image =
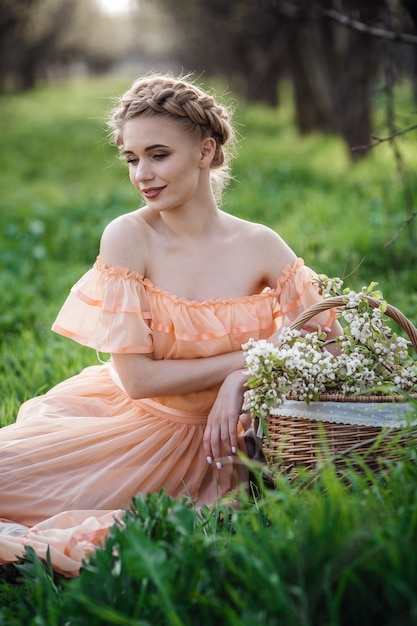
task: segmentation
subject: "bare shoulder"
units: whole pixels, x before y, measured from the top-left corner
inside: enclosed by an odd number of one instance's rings
[[[247,221],[236,217],[236,232],[240,239],[246,250],[250,250],[252,262],[256,263],[260,271],[264,273],[265,281],[269,284],[275,284],[278,277],[286,265],[293,265],[297,259],[296,255],[292,249],[276,231],[262,224]]]
[[[287,253],[288,254],[293,254],[289,246],[279,234],[271,228],[263,224],[241,220],[245,224],[245,228],[242,232],[246,233],[248,238],[262,242],[262,244],[268,246],[268,249],[278,249],[281,254]]]
[[[143,273],[146,265],[146,251],[148,248],[148,241],[146,224],[142,218],[141,214],[141,210],[119,216],[110,222],[105,228],[102,235],[100,245],[100,255],[101,259],[106,265],[120,267],[125,267]]]

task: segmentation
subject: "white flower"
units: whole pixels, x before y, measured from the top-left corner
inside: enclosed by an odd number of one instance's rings
[[[365,287],[359,292],[351,291],[344,295],[346,304],[341,312],[341,320],[344,324],[344,335],[336,340],[341,353],[336,356],[323,350],[324,336],[321,332],[309,333],[303,338],[300,331],[284,328],[280,334],[281,344],[278,348],[264,339],[257,341],[250,339],[243,347],[245,352],[246,370],[250,377],[245,394],[245,406],[252,414],[266,418],[270,414],[274,414],[287,397],[303,399],[307,402],[316,400],[320,394],[333,389],[348,395],[385,387],[409,390],[417,386],[417,365],[408,354],[408,340],[394,334],[382,318],[382,309],[370,307],[365,297],[369,290]],[[322,275],[318,275],[317,284],[323,283]]]

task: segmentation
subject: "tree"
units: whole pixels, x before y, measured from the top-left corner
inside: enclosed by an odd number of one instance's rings
[[[255,3],[251,0],[188,0],[179,2],[175,0],[159,0],[159,7],[171,15],[174,24],[182,35],[178,38],[181,42],[177,51],[178,61],[186,68],[196,72],[200,71],[210,75],[223,75],[233,89],[244,94],[249,101],[265,102],[273,106],[277,105],[277,90],[281,68],[280,59],[286,44],[285,33],[286,16],[275,10],[277,3],[272,0],[259,0]]]
[[[119,60],[138,48],[138,39],[135,27],[129,16],[114,17],[102,13],[94,0],[0,0],[0,93],[33,88],[39,79],[47,80],[50,76],[61,75],[76,61],[82,61],[89,72],[97,73],[107,71]]]
[[[45,73],[52,60],[60,59],[65,53],[65,42],[72,25],[76,26],[78,11],[81,5],[81,0],[0,0],[0,91],[32,88],[38,76]]]
[[[293,86],[297,125],[301,133],[322,130],[335,132],[343,137],[353,158],[361,158],[367,151],[351,151],[355,146],[368,144],[371,133],[372,94],[382,70],[383,60],[382,32],[386,38],[407,42],[413,39],[398,36],[402,28],[410,26],[405,9],[398,0],[369,0],[366,4],[361,0],[344,0],[343,13],[334,10],[334,0],[322,0],[319,5],[309,0],[260,0],[256,3],[246,0],[159,0],[160,4],[171,16],[181,34],[180,62],[185,68],[225,77],[231,87],[251,101],[260,101],[272,106],[276,104],[280,79],[287,77]],[[383,27],[394,10],[396,15],[395,32],[383,31]],[[414,5],[412,0],[405,0],[406,4]]]

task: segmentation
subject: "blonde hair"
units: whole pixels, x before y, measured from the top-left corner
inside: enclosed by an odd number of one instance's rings
[[[131,119],[140,116],[150,117],[160,115],[168,117],[181,123],[187,132],[199,132],[201,139],[212,137],[216,143],[216,148],[211,167],[212,181],[214,190],[218,197],[231,177],[230,165],[236,140],[236,136],[231,121],[231,108],[217,102],[214,97],[193,83],[189,77],[176,78],[169,75],[153,74],[136,80],[132,85],[118,100],[116,105],[110,113],[107,124],[110,129],[110,139],[123,151],[123,129],[126,122]]]

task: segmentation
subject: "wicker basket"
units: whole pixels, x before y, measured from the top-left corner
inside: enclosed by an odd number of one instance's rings
[[[395,459],[398,454],[398,441],[404,442],[406,437],[405,431],[394,427],[366,426],[360,424],[325,421],[324,414],[314,419],[296,417],[287,413],[279,415],[271,415],[267,418],[268,436],[262,439],[262,450],[267,466],[288,472],[300,465],[313,470],[318,464],[331,459],[336,466],[341,467],[346,464],[346,459],[361,457],[368,467],[376,470],[380,465],[381,459]],[[348,397],[339,393],[329,393],[319,397],[319,402],[358,403],[362,407],[370,403],[387,403],[404,402],[404,396],[369,395]],[[291,328],[299,330],[308,321],[319,313],[332,308],[342,308],[345,304],[345,299],[341,296],[326,299],[308,308],[296,319]],[[413,347],[417,352],[417,329],[400,311],[391,305],[387,305],[386,314],[401,326],[407,334]],[[375,308],[380,306],[381,300],[367,296],[368,303]],[[304,401],[290,403],[306,406]],[[412,429],[407,431],[407,435],[416,432]],[[324,405],[316,404],[318,408]]]

